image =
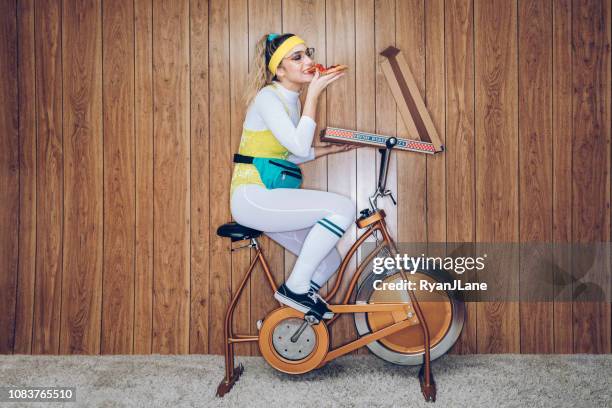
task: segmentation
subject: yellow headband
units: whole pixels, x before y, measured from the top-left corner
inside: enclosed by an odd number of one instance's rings
[[[289,51],[299,44],[305,44],[304,40],[297,36],[293,36],[286,39],[276,50],[273,54],[268,65],[268,68],[273,75],[276,75],[276,71],[282,60]]]

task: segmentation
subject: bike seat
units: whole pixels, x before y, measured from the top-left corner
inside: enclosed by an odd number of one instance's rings
[[[227,237],[231,238],[232,242],[254,238],[259,237],[262,233],[261,231],[246,227],[239,224],[235,222],[232,222],[221,225],[217,230],[217,236]]]

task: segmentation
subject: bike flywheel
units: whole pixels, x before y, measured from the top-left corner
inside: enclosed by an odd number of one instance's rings
[[[296,339],[292,338],[304,322],[304,314],[294,309],[287,307],[282,307],[271,312],[264,320],[259,333],[259,348],[264,359],[275,369],[290,374],[300,374],[308,372],[318,367],[325,357],[329,348],[329,333],[326,325],[323,321],[315,325],[308,325]]]

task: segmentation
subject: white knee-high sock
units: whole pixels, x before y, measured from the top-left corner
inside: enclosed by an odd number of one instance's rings
[[[340,255],[336,249],[332,247],[332,249],[328,254],[318,266],[315,271],[311,279],[311,287],[314,287],[318,291],[330,278],[338,269],[341,263],[342,259]]]
[[[342,215],[334,214],[318,221],[312,228],[305,240],[292,272],[289,278],[286,282],[286,286],[292,291],[296,293],[306,293],[310,287],[310,282],[317,267],[330,251],[336,244],[352,221]]]

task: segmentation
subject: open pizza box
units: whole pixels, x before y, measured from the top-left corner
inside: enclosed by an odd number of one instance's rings
[[[391,46],[380,53],[384,58],[380,61],[381,68],[396,102],[398,109],[411,137],[410,139],[398,138],[397,149],[430,154],[434,154],[444,151],[444,147],[427,109],[411,72],[400,50]],[[321,131],[321,141],[336,143],[347,143],[379,147],[384,147],[389,136],[332,127],[327,127]]]

